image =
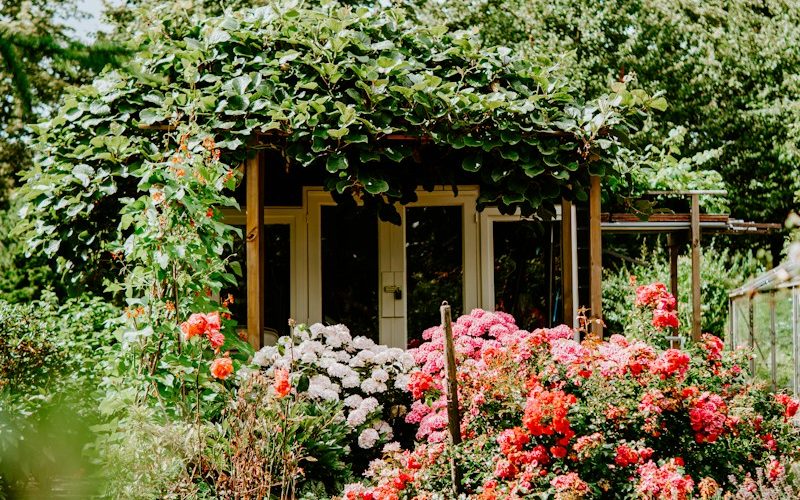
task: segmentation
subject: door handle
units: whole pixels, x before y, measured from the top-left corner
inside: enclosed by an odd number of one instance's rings
[[[402,298],[402,291],[400,287],[395,285],[392,285],[388,286],[384,286],[382,290],[386,293],[392,293],[394,297],[395,300],[401,300]]]

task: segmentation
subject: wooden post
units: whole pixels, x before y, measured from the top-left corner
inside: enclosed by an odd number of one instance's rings
[[[248,158],[245,165],[246,199],[246,256],[247,302],[247,340],[256,349],[261,349],[264,324],[265,252],[264,227],[264,205],[263,178],[260,166],[260,154],[256,151],[253,156]]]
[[[750,371],[751,377],[755,378],[755,338],[754,307],[752,295],[748,299],[748,315],[750,358]]]
[[[670,292],[678,301],[678,278],[679,280],[678,271],[678,249],[677,238],[674,233],[668,233],[668,240],[669,260],[670,268]],[[677,303],[676,305],[676,312],[677,310]]]
[[[600,176],[590,176],[590,197],[589,201],[590,219],[589,223],[590,241],[590,303],[592,322],[592,332],[602,339],[603,334],[602,313],[602,247],[601,224],[601,193]]]
[[[442,326],[445,336],[445,353],[447,388],[448,427],[451,439],[451,477],[454,495],[458,495],[460,491],[460,473],[456,463],[455,446],[461,443],[461,439],[457,376],[454,343],[452,329],[451,308],[445,300],[440,308]]]
[[[776,305],[775,300],[775,292],[771,291],[769,295],[770,319],[770,373],[772,389],[773,391],[777,390],[777,354],[776,331],[776,313],[775,309]]]
[[[562,252],[561,265],[563,304],[563,323],[571,328],[575,327],[574,309],[573,268],[574,264],[572,250],[573,245],[572,232],[574,222],[572,218],[572,203],[568,200],[562,198],[562,204],[561,215],[562,219],[561,236],[561,244]]]
[[[699,195],[694,192],[691,196],[691,273],[692,299],[692,339],[699,342],[701,335],[701,282],[700,273],[701,259],[700,236],[700,218]]]

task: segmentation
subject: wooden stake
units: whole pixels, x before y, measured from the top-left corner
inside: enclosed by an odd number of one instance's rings
[[[568,200],[562,199],[562,236],[561,240],[562,254],[561,262],[562,266],[563,317],[563,323],[572,328],[576,327],[575,326],[573,276],[573,249],[572,230],[574,222],[572,219],[572,203]]]
[[[451,439],[451,477],[454,495],[458,495],[460,491],[460,475],[455,458],[455,446],[461,443],[460,420],[455,352],[452,329],[451,308],[447,301],[443,301],[440,309],[442,326],[445,336],[445,353],[447,388],[448,427]]]

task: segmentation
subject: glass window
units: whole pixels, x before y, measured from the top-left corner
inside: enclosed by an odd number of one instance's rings
[[[561,282],[561,240],[559,223],[538,223],[530,221],[496,221],[493,226],[494,279],[496,310],[508,312],[514,316],[520,328],[531,330],[537,328],[546,327],[561,323],[563,316],[563,302]]]
[[[454,320],[463,313],[463,210],[461,206],[406,207],[406,262],[408,295],[407,296],[407,329],[409,346],[413,347],[420,342],[422,332],[429,327],[439,325],[441,321],[440,306],[444,299],[451,305]]]
[[[353,335],[363,335],[378,341],[378,224],[375,212],[361,207],[321,206],[322,309],[323,321],[328,324],[345,324],[351,331]]]
[[[266,224],[265,229],[265,244],[266,248],[265,263],[265,328],[274,330],[281,336],[289,333],[288,323],[291,313],[291,226],[287,224]],[[247,320],[247,309],[246,246],[243,239],[237,238],[234,244],[233,258],[240,263],[243,273],[236,288],[227,288],[222,290],[221,296],[223,300],[230,292],[234,297],[234,302],[230,307],[233,319],[237,320],[240,328],[246,328]]]

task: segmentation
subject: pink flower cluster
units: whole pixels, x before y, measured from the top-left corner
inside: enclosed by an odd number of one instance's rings
[[[216,351],[224,344],[225,338],[221,331],[221,324],[219,312],[212,312],[210,313],[195,313],[190,316],[187,321],[181,323],[180,327],[185,339],[188,340],[197,336],[205,336],[209,341],[212,348]]]
[[[714,443],[726,430],[726,424],[728,424],[727,411],[727,406],[723,400],[719,395],[707,392],[703,392],[693,404],[689,412],[691,426],[695,433],[695,440],[699,443]]]
[[[676,311],[677,303],[676,299],[667,289],[663,283],[657,282],[641,286],[636,289],[636,298],[635,303],[638,307],[653,309],[652,325],[657,328],[661,329],[666,328],[678,328],[679,322]]]
[[[589,491],[589,487],[587,483],[580,478],[578,474],[574,472],[565,474],[554,477],[551,481],[551,484],[557,492],[556,498],[572,498],[585,496]]]
[[[639,481],[637,485],[637,490],[644,498],[684,500],[690,498],[694,487],[694,482],[690,476],[684,474],[683,467],[683,461],[679,458],[674,458],[664,462],[660,467],[651,460],[638,467]]]

